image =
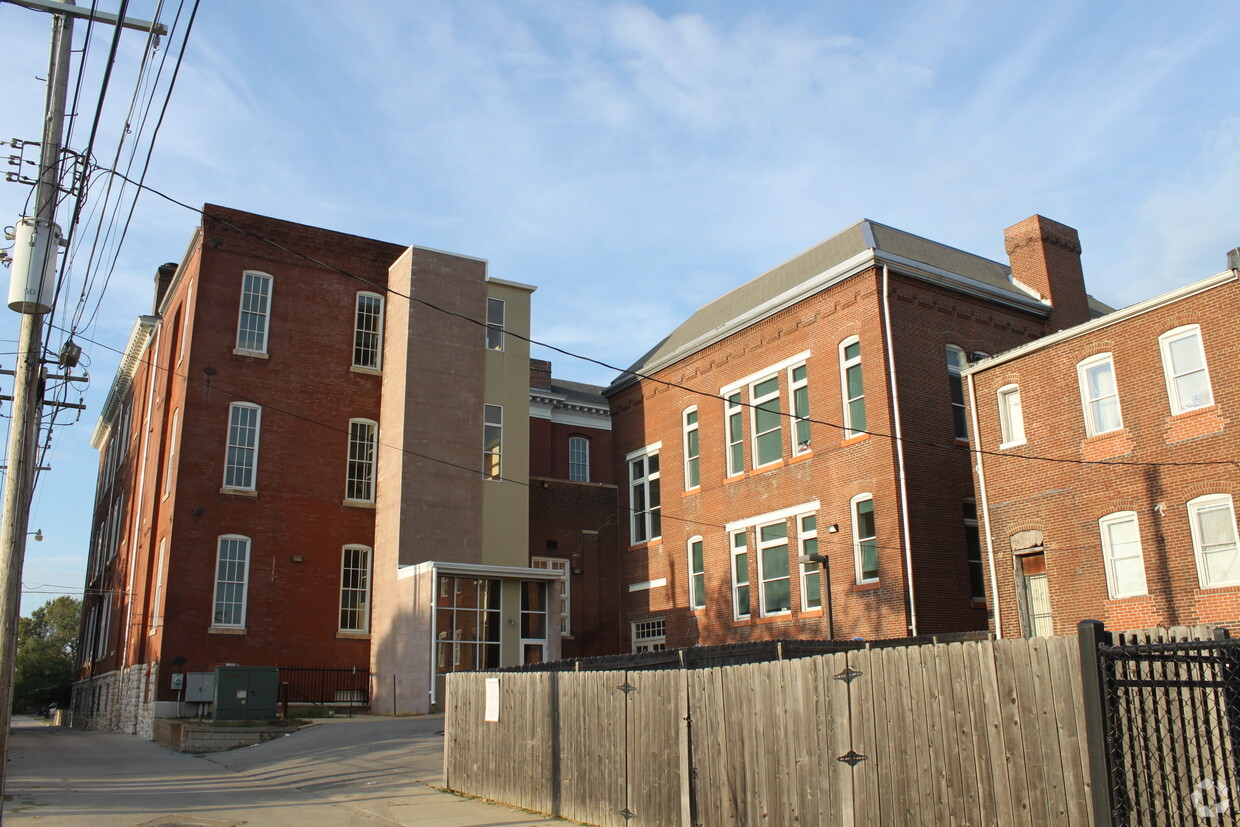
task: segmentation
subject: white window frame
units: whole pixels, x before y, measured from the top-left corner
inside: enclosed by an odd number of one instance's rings
[[[630,545],[653,541],[661,538],[661,465],[658,461],[662,443],[655,443],[626,455],[626,469],[628,477],[630,517]],[[635,462],[642,461],[642,471],[640,475],[635,473]],[[656,458],[657,470],[650,471],[650,458]],[[642,509],[637,507],[639,490]]]
[[[574,435],[568,438],[569,481],[590,482],[590,440],[584,436]]]
[[[179,407],[173,413],[169,434],[169,442],[163,487],[162,498],[166,500],[171,491],[173,478],[176,467],[176,458],[180,426],[179,419]]]
[[[752,467],[756,469],[777,463],[783,459],[783,447],[782,436],[783,414],[779,374],[775,373],[758,379],[750,383],[748,387],[750,399],[750,443]],[[779,449],[775,457],[764,462],[760,462],[759,439],[773,433],[778,435]],[[758,415],[760,411],[775,414],[776,427],[759,432],[758,425]],[[758,386],[768,382],[774,382],[774,390],[759,396],[756,390]],[[774,411],[764,405],[769,406],[772,401],[777,405]]]
[[[666,617],[657,617],[631,621],[631,636],[634,653],[650,651],[661,651],[666,649]]]
[[[1112,352],[1108,352],[1095,355],[1078,363],[1077,368],[1080,391],[1087,436],[1092,436],[1115,432],[1123,429],[1123,420],[1118,391],[1118,385]],[[1115,389],[1113,394],[1101,395],[1096,398],[1090,396],[1087,374],[1090,370],[1104,364],[1109,367],[1111,381]],[[1117,422],[1116,426],[1102,430],[1095,416],[1095,406],[1114,397]]]
[[[811,425],[809,419],[809,384],[807,362],[801,362],[786,369],[790,410],[793,416],[791,431],[792,455],[797,456],[811,451]],[[795,378],[796,370],[803,370],[805,375],[800,379]],[[798,398],[798,391],[804,391],[803,398]]]
[[[188,339],[188,332],[191,325],[193,313],[193,309],[195,280],[191,279],[186,293],[186,297],[183,305],[184,311],[179,340],[176,361],[177,365],[180,366],[184,358]]]
[[[689,575],[688,582],[688,604],[691,610],[700,610],[706,607],[705,557],[704,540],[702,535],[696,535],[688,539],[687,546],[687,559]],[[701,601],[698,600],[697,586],[701,582]],[[695,554],[695,545],[698,547]]]
[[[568,558],[533,556],[531,560],[531,568],[549,570],[559,572],[562,576],[560,598],[560,618],[561,634],[566,637],[571,637],[571,604],[569,568],[569,562]]]
[[[760,586],[760,616],[765,617],[791,614],[792,599],[791,594],[792,572],[789,554],[791,548],[786,519],[762,524],[755,527],[756,550],[758,574]],[[783,580],[787,580],[788,596],[788,609],[772,609],[768,608],[767,589],[768,585]],[[766,562],[766,550],[782,546],[784,550],[783,561],[786,566],[787,574],[768,578]],[[763,530],[779,527],[783,527],[783,536],[768,540],[763,538]]]
[[[852,404],[860,400],[862,417],[865,418],[864,372],[861,359],[861,350],[859,337],[854,335],[842,340],[838,346],[840,370],[841,392],[843,408],[844,439],[850,438],[865,433],[868,421],[857,428],[852,412]],[[855,367],[860,371],[861,381],[861,393],[856,397],[850,397],[848,387],[848,373],[850,369]],[[850,358],[846,356],[847,349],[855,343],[858,347],[858,352],[856,356]]]
[[[354,331],[352,363],[353,367],[369,370],[380,371],[382,366],[385,301],[384,296],[371,292],[363,291],[357,293],[355,302]],[[373,310],[363,308],[363,302],[377,302],[377,308]],[[359,361],[359,353],[365,354],[370,358]],[[373,328],[365,324],[373,317]]]
[[[369,546],[358,544],[347,544],[342,547],[338,626],[339,632],[354,633],[369,633],[371,584],[371,574],[373,563],[373,549]],[[346,625],[345,620],[346,613],[353,613],[361,621],[351,626]],[[356,558],[359,554],[362,565],[349,565],[357,560],[350,559],[351,551]],[[346,598],[354,595],[358,596],[354,605],[347,605]],[[351,583],[349,577],[350,573],[357,573],[358,577]]]
[[[964,398],[964,386],[962,372],[969,364],[968,355],[959,345],[949,344],[945,348],[947,356],[946,362],[949,381],[949,390],[951,398],[953,432],[957,440],[968,442],[969,438]]]
[[[239,307],[235,352],[242,354],[252,354],[267,355],[270,336],[270,322],[274,288],[274,279],[272,275],[260,271],[246,270],[243,274]],[[250,279],[266,282],[266,305],[260,310],[246,310],[247,296],[254,292],[248,289]],[[248,315],[261,320],[261,329],[246,329],[243,325]],[[248,347],[243,341],[243,335],[250,339],[261,337],[260,347]]]
[[[725,407],[725,434],[727,475],[731,477],[741,475],[744,471],[744,433],[743,394],[739,390],[726,395]]]
[[[1149,594],[1140,538],[1140,527],[1136,512],[1130,511],[1109,513],[1098,521],[1110,599],[1116,599]],[[1140,588],[1121,591],[1115,569],[1116,561],[1129,561],[1135,559],[1140,563],[1141,577]],[[1109,529],[1121,525],[1130,525],[1136,534],[1135,548],[1117,548],[1114,544]]]
[[[875,534],[862,537],[860,531],[858,506],[862,503],[867,501],[871,502],[871,514],[876,515],[876,510],[873,506],[873,493],[866,492],[854,496],[850,501],[850,518],[852,526],[856,581],[859,584],[879,582],[881,578],[881,570],[878,566],[877,555],[877,521],[875,516],[873,517]],[[875,563],[878,573],[870,578],[863,575],[862,560],[862,543],[867,541],[874,541],[876,550],[876,558]]]
[[[487,296],[486,305],[486,346],[489,351],[503,351],[505,347],[506,307],[505,300]],[[497,316],[499,321],[494,321]]]
[[[95,660],[100,660],[108,656],[108,646],[110,638],[110,628],[113,610],[113,597],[110,592],[102,596],[99,606],[101,610],[99,616],[99,631],[96,641]]]
[[[349,503],[374,503],[377,484],[377,439],[378,423],[373,420],[362,418],[349,419],[347,454],[346,453],[346,485],[344,502]],[[354,473],[362,470],[366,473]],[[369,457],[365,455],[368,449]]]
[[[683,411],[682,416],[684,463],[684,488],[687,492],[701,487],[699,414],[697,406],[691,406]],[[691,479],[696,476],[696,480]]]
[[[1211,581],[1205,557],[1207,553],[1216,553],[1227,549],[1207,550],[1204,545],[1199,516],[1203,511],[1224,507],[1229,515],[1232,532],[1232,555],[1240,555],[1240,538],[1237,534],[1233,499],[1230,494],[1218,493],[1198,497],[1186,503],[1199,579],[1200,588],[1204,589],[1240,585],[1240,579],[1227,580],[1216,582]]]
[[[255,491],[257,484],[257,465],[261,435],[261,406],[246,402],[233,402],[229,407],[226,441],[226,451],[223,480],[223,489],[235,491]],[[230,475],[233,469],[244,470],[247,466],[241,463],[233,463],[233,451],[248,451],[250,460],[248,466],[249,484],[236,484],[236,476],[232,476],[233,482],[230,482]],[[234,444],[234,429],[244,427],[253,431],[253,445]],[[242,410],[255,412],[252,426],[237,423],[234,418]]]
[[[1159,342],[1170,407],[1173,415],[1214,405],[1214,396],[1204,349],[1204,344],[1199,325],[1193,324],[1175,328],[1164,333],[1159,338]],[[1171,351],[1171,344],[1190,337],[1195,337],[1201,365],[1199,369],[1176,374]],[[1181,399],[1177,379],[1195,373],[1200,373],[1204,375],[1207,399],[1199,405],[1186,405],[1185,400]]]
[[[484,404],[483,430],[484,434],[483,457],[483,475],[485,480],[492,481],[502,480],[503,474],[503,406],[490,404]]]
[[[1000,450],[1025,444],[1026,438],[1023,417],[1023,411],[1019,384],[1012,383],[998,389],[997,396],[1001,435]]]
[[[251,557],[251,539],[243,535],[227,534],[218,536],[212,600],[212,617],[211,626],[215,628],[237,628],[242,629],[246,628],[248,596],[248,573]],[[221,580],[221,566],[225,541],[239,544],[244,553],[244,560],[241,564],[240,579]],[[230,623],[216,620],[220,613],[221,601],[220,589],[222,585],[234,585],[239,587],[240,599],[223,601],[224,606],[238,606],[239,621]]]
[[[747,530],[743,529],[729,533],[730,565],[732,588],[732,599],[734,620],[744,620],[751,618],[751,603],[750,582],[748,570],[748,541]],[[744,559],[743,571],[744,579],[739,578],[738,562],[737,558],[743,555]],[[745,591],[745,600],[740,600],[740,591],[743,587]]]
[[[166,563],[167,537],[160,539],[158,559],[157,565],[153,576],[154,581],[150,620],[148,625],[151,634],[162,625],[161,603],[162,599],[164,578],[163,573]]]
[[[815,611],[824,607],[824,597],[825,579],[822,575],[824,566],[820,563],[811,561],[800,564],[801,611]],[[798,557],[804,557],[818,553],[818,534],[816,526],[817,513],[796,515]],[[818,576],[818,606],[810,606],[808,579],[813,576]]]

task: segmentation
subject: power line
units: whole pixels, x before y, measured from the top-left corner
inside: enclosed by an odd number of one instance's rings
[[[842,424],[809,417],[800,417],[791,412],[767,410],[795,422],[808,422],[855,435],[866,435],[923,447],[999,458],[1091,466],[1156,467],[1206,467],[1225,466],[1240,467],[1240,460],[1212,460],[1185,462],[1159,462],[1120,460],[1087,460],[1070,457],[1054,457],[994,450],[901,437],[876,431],[856,429]],[[394,289],[319,259],[216,216],[208,216],[202,209],[191,206],[142,183],[137,185],[174,204],[217,222],[250,237],[314,264],[382,291],[485,329],[490,327],[486,322]],[[625,368],[511,331],[505,329],[504,334],[563,355],[661,385],[722,402],[729,402],[723,395]],[[742,402],[740,407],[756,409],[761,406]]]
[[[244,401],[259,405],[263,409],[315,426],[348,436],[349,430],[265,402],[251,394],[241,394],[213,381],[208,385],[211,391],[221,393],[237,401]],[[529,481],[502,476],[493,477],[483,468],[466,466],[455,462],[376,440],[376,448],[384,448],[466,472],[472,475],[509,482],[527,488],[536,488],[536,484]],[[208,388],[207,381],[180,372],[174,369],[148,363],[152,369],[183,379],[186,383]],[[723,529],[724,525],[683,518],[661,512],[661,518],[691,524]],[[82,335],[81,340],[122,355],[123,351]],[[621,510],[626,510],[632,513],[644,513],[631,508],[616,505]],[[583,495],[576,499],[585,500]]]
[[[174,69],[148,146],[134,197],[130,203],[120,237],[117,241],[109,268],[90,318],[86,322],[85,326],[89,327],[96,317],[118,261],[120,252],[128,233],[153,155],[154,147],[165,118],[174,88],[178,79],[188,42],[201,0],[195,0],[181,43]],[[166,49],[152,86],[152,99],[168,55]],[[71,327],[76,331],[81,323],[81,312],[85,307],[85,295]],[[178,7],[170,32],[175,31],[184,7],[183,1]],[[136,153],[137,143],[135,139],[135,152],[131,154],[125,173],[131,170]],[[150,110],[148,105],[139,128],[139,133],[143,131]],[[121,178],[128,183],[132,183],[126,174]]]

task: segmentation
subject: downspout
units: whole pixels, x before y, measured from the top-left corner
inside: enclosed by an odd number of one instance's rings
[[[883,282],[883,310],[887,357],[887,372],[889,377],[901,506],[901,517],[903,525],[903,541],[908,592],[908,630],[911,637],[918,637],[918,627],[915,600],[911,545],[911,533],[908,515],[907,478],[904,458],[901,420],[892,339],[889,300],[889,275],[888,266],[885,262],[882,266]]]
[[[979,495],[983,525],[986,541],[986,549],[991,590],[992,614],[994,621],[994,630],[996,639],[1002,639],[1001,613],[998,600],[996,571],[983,465],[983,453],[979,449],[975,453]],[[978,422],[973,376],[970,373],[967,377],[971,420],[971,431],[980,448],[981,439]]]

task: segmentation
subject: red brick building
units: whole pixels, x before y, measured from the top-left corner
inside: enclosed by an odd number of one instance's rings
[[[445,672],[559,656],[555,617],[563,572],[529,565],[529,286],[495,279],[480,259],[375,241],[209,205],[181,263],[160,267],[153,315],[139,317],[92,439],[101,457],[74,709],[83,724],[150,735],[154,718],[182,710],[171,675],[209,671],[217,665],[354,667],[375,675],[371,693],[376,710],[401,713],[425,711],[435,702]]]
[[[1008,231],[1010,267],[869,220],[861,222],[704,306],[609,387],[621,510],[620,576],[629,644],[634,650],[784,637],[878,638],[986,628],[987,619],[960,371],[972,360],[1020,345],[1090,316],[1073,231],[1036,216]],[[798,562],[808,554],[823,555],[826,565]]]
[[[617,489],[613,482],[613,469],[610,412],[601,387],[553,378],[549,361],[533,360],[531,364],[530,417],[530,565],[565,571],[566,580],[562,594],[562,657],[576,657],[612,654],[620,651],[620,607],[615,554],[617,543]]]
[[[1240,493],[1240,474],[1234,461],[1240,446],[1230,390],[1240,384],[1240,363],[1235,321],[1240,312],[1240,252],[1233,253],[1225,272],[1001,354],[965,371],[971,410],[984,454],[977,457],[976,480],[988,562],[988,593],[998,595],[994,629],[1001,636],[1068,634],[1082,619],[1096,619],[1115,629],[1207,623],[1240,628],[1240,566],[1234,500]]]

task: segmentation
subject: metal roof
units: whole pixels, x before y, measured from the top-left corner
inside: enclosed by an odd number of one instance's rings
[[[865,218],[802,253],[704,305],[617,378],[604,393],[611,393],[636,380],[634,373],[647,374],[686,357],[720,339],[875,264],[887,263],[899,272],[928,279],[967,292],[980,294],[1045,316],[1050,311],[1044,301],[1013,281],[1008,266]]]

